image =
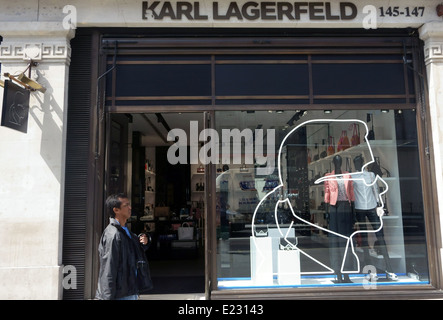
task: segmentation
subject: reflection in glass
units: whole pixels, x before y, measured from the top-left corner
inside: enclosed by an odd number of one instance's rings
[[[407,129],[415,126],[415,112],[409,110],[384,112],[376,111],[334,111],[327,115],[320,111],[298,111],[275,113],[260,111],[252,112],[216,112],[216,128],[220,135],[223,129],[256,129],[273,130],[275,137],[274,155],[277,161],[274,169],[265,174],[258,170],[264,164],[233,163],[233,157],[248,158],[243,147],[241,154],[223,158],[222,151],[216,180],[217,200],[217,272],[219,289],[239,288],[355,285],[428,284],[428,272],[416,131]],[[247,142],[243,140],[239,143],[244,147]],[[415,167],[407,167],[411,160]]]

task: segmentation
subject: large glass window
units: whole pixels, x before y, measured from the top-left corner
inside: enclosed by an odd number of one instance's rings
[[[360,286],[366,289],[374,286],[427,284],[429,280],[424,225],[424,215],[416,127],[414,110],[340,110],[326,111],[287,110],[283,111],[216,111],[216,129],[220,139],[216,181],[217,277],[219,290],[288,287]]]

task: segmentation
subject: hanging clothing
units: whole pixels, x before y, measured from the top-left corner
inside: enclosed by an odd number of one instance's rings
[[[332,176],[324,181],[324,186],[325,194],[324,198],[326,203],[330,204],[329,209],[329,230],[333,231],[343,236],[348,237],[351,235],[353,227],[353,214],[351,202],[355,200],[353,188],[353,182],[349,173],[344,171],[340,176],[335,176],[335,171],[326,174],[326,176]],[[346,250],[347,239],[343,238],[332,233],[329,236],[329,251],[331,267],[337,275],[341,275],[341,269],[343,260],[344,258],[344,271],[353,269],[353,261],[349,252],[345,258],[344,254]]]
[[[328,173],[324,176],[332,176],[324,181],[324,189],[325,193],[324,198],[324,202],[333,205],[337,204],[339,193],[339,188],[337,179],[338,178],[332,175],[335,175],[335,171],[330,172],[332,173]],[[346,200],[350,202],[354,201],[355,199],[354,193],[353,182],[349,173],[345,171],[341,174],[339,178],[344,185],[346,196]]]
[[[348,199],[346,191],[345,181],[344,183],[343,177],[339,176],[337,178],[336,176],[338,188],[338,192],[337,201],[347,201]]]
[[[368,210],[373,209],[377,207],[378,198],[379,194],[378,190],[378,186],[375,182],[376,178],[375,174],[372,172],[365,171],[361,173],[357,173],[352,175],[353,179],[353,183],[355,199],[354,206],[355,204],[355,209],[364,210]]]

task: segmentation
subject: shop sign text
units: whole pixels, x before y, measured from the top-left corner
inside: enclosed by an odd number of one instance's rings
[[[311,21],[319,21],[324,20],[329,21],[352,20],[356,18],[358,13],[357,6],[350,2],[342,2],[335,4],[328,2],[260,2],[250,1],[240,4],[236,2],[231,2],[227,5],[219,5],[219,2],[212,2],[212,15],[210,16],[205,12],[199,2],[178,1],[176,2],[154,0],[154,1],[142,1],[142,20],[161,20],[165,19],[176,20],[181,20],[185,18],[189,20],[229,20],[232,18],[251,21],[256,20],[272,20],[276,21],[285,20],[296,20],[307,19]]]

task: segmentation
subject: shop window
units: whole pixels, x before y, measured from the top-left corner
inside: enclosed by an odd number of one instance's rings
[[[403,64],[399,63],[396,64],[391,63],[387,64],[313,64],[314,95],[349,95],[354,94],[366,95],[371,94],[375,95],[380,94],[405,94],[405,90],[403,68]]]
[[[122,106],[167,105],[198,105],[202,106],[243,105],[275,105],[354,104],[391,103],[406,104],[415,102],[414,77],[412,69],[405,66],[403,56],[395,54],[389,55],[382,54],[376,55],[361,54],[351,55],[302,54],[298,55],[281,54],[253,55],[221,55],[150,55],[118,56],[114,70],[107,75],[106,87],[107,105]],[[111,55],[107,62],[109,70],[114,62]]]
[[[116,77],[116,96],[122,97],[165,96],[211,96],[211,69],[210,65],[164,64],[140,64],[138,65],[118,65]],[[189,80],[192,74],[192,81]]]
[[[307,65],[283,64],[273,65],[275,64],[223,64],[221,65],[216,65],[216,72],[215,70],[217,88],[216,93],[217,96],[261,95],[309,95],[308,69]]]
[[[304,111],[256,112],[226,111],[215,112],[216,129],[221,140],[216,183],[217,290],[268,288],[296,288],[352,286],[368,289],[380,286],[403,286],[429,284],[418,144],[414,110],[365,110]]]

